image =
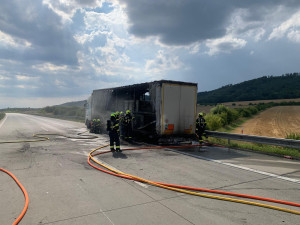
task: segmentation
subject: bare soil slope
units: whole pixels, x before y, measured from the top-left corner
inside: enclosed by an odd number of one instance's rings
[[[263,100],[247,101],[233,102],[229,102],[221,103],[224,105],[230,107],[231,107],[233,103],[234,104],[234,108],[238,107],[242,107],[249,106],[249,104],[253,104],[266,103],[274,102],[274,103],[291,102],[300,102],[300,98],[296,98],[294,99],[279,99],[267,100]]]
[[[253,118],[247,121],[239,127],[232,131],[232,133],[239,133],[239,134],[243,131],[244,134],[251,135],[263,136],[281,138],[285,138],[287,134],[294,133],[300,133],[300,106],[276,106],[278,107],[273,107],[262,112]]]
[[[296,98],[294,99],[282,99],[264,100],[246,101],[233,102],[229,102],[219,103],[231,108],[242,108],[251,106],[251,104],[254,105],[261,103],[268,103],[272,102],[276,103],[289,102],[300,102],[300,98]],[[209,111],[216,105],[203,105],[197,104],[197,115],[199,112],[203,112],[207,114],[211,112]]]

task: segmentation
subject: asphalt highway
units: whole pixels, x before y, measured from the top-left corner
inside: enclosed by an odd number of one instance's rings
[[[95,148],[109,143],[108,135],[98,135],[92,139],[80,139],[78,134],[86,131],[84,124],[80,123],[29,115],[10,113],[0,123],[0,141],[27,140],[33,140],[32,135],[37,133],[50,134],[56,133],[62,135],[49,135],[50,141],[25,143],[0,144],[0,167],[13,173],[27,190],[29,197],[29,207],[20,224],[33,225],[51,224],[56,225],[96,225],[153,225],[170,225],[212,224],[216,225],[249,224],[299,224],[300,216],[288,213],[260,207],[193,196],[168,190],[142,183],[115,177],[96,170],[88,165],[87,161],[88,153]],[[177,150],[163,149],[128,151],[116,154],[108,153],[95,158],[118,170],[150,180],[167,183],[253,195],[300,203],[300,162],[292,160],[248,152],[218,147],[204,147],[199,150],[198,148]],[[12,224],[14,220],[22,211],[24,204],[24,196],[14,181],[6,174],[0,172],[0,225]],[[266,203],[273,205],[300,211],[300,208],[272,203]],[[121,148],[131,147],[127,144],[122,143]],[[250,201],[261,202],[256,200]]]

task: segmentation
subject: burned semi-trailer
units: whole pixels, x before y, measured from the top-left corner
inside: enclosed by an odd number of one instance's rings
[[[86,106],[86,124],[89,128],[92,119],[100,119],[105,127],[106,121],[110,118],[110,114],[117,111],[124,112],[130,109],[134,117],[133,130],[135,136],[146,136],[150,138],[169,136],[175,136],[190,135],[194,134],[195,130],[197,91],[197,83],[192,83],[164,80],[156,81],[138,84],[105,89],[94,90],[91,96],[88,98]]]

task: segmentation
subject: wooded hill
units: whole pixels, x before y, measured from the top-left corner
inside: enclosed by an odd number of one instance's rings
[[[279,76],[266,76],[259,78],[247,81],[234,85],[230,84],[215,90],[203,92],[199,92],[197,95],[197,104],[214,104],[226,102],[243,101],[263,100],[278,99],[285,99],[300,98],[300,73],[292,73]]]

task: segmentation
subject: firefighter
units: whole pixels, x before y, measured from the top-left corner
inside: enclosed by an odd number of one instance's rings
[[[132,140],[132,122],[134,118],[132,115],[130,110],[127,110],[125,116],[123,117],[122,124],[124,132],[124,136],[125,140],[130,141]]]
[[[93,119],[91,122],[91,126],[90,131],[91,133],[95,133],[96,123],[96,119]]]
[[[116,118],[116,120],[120,123],[122,119],[122,112],[117,111],[115,114]]]
[[[116,115],[116,119],[118,122],[120,126],[119,128],[120,128],[119,134],[120,138],[123,138],[124,134],[124,130],[123,123],[124,116],[122,111],[120,112],[118,111],[114,114]]]
[[[198,117],[196,121],[196,134],[198,138],[200,144],[204,144],[202,136],[205,136],[207,139],[207,136],[205,132],[206,124],[206,122],[204,118],[204,113],[200,112],[198,115]]]
[[[118,122],[117,117],[114,113],[110,115],[112,116],[108,122],[107,127],[108,132],[109,130],[110,144],[110,149],[112,152],[117,151],[117,152],[121,152],[120,146],[119,131],[119,120]],[[116,146],[116,148],[114,148],[114,143]]]
[[[100,134],[101,132],[101,120],[100,119],[96,119],[95,129],[95,133]]]
[[[117,112],[114,113],[116,120],[119,125],[119,130],[118,134],[119,132],[119,137],[122,136],[121,129],[122,131],[122,125],[121,127],[122,123],[121,125],[122,116],[122,112],[117,111]]]
[[[91,127],[91,133],[94,133],[99,134],[100,132],[101,125],[101,121],[100,119],[96,119],[96,118],[92,120]]]

